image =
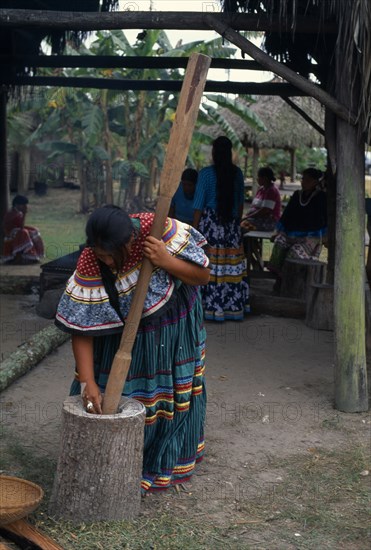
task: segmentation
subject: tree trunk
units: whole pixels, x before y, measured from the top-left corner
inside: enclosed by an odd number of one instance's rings
[[[140,509],[140,486],[142,470],[145,408],[140,402],[133,399],[122,398],[117,415],[91,415],[84,410],[80,396],[68,397],[63,405],[61,436],[61,452],[58,462],[49,508],[50,515],[75,522],[87,522],[132,519],[138,516]]]
[[[10,385],[14,381],[37,365],[43,358],[69,338],[68,334],[61,331],[53,326],[49,326],[36,333],[28,341],[23,344],[0,364],[0,391],[2,391]]]
[[[364,177],[364,145],[360,129],[338,118],[337,125],[337,201],[336,246],[334,290],[335,333],[335,404],[337,409],[347,412],[359,412],[368,410],[365,339],[365,200]],[[344,63],[342,51],[337,51],[337,89],[339,101],[350,107],[359,103],[359,85],[354,80],[354,65]]]
[[[258,189],[258,182],[257,180],[258,176],[259,154],[259,147],[255,144],[254,143],[253,149],[252,170],[252,178],[253,182],[252,187],[252,195],[254,198]]]
[[[80,213],[87,213],[89,209],[89,203],[87,187],[86,173],[84,164],[84,159],[81,154],[77,154],[77,159],[76,157],[78,174],[81,194],[80,199]]]
[[[103,113],[104,121],[104,129],[103,133],[104,137],[104,147],[107,153],[108,158],[105,162],[106,180],[106,195],[105,200],[106,204],[114,204],[113,189],[112,164],[111,143],[111,138],[109,126],[108,113],[107,90],[102,91],[102,99],[101,104]]]
[[[294,183],[295,183],[296,179],[296,175],[297,171],[296,166],[296,149],[294,148],[290,148],[289,153],[290,151],[290,174],[291,182]]]
[[[19,150],[18,163],[19,161],[18,178],[18,183],[17,188],[18,194],[25,195],[27,194],[29,188],[30,166],[30,147],[21,147]]]
[[[158,166],[158,162],[156,157],[153,157],[151,161],[150,176],[149,180],[148,181],[146,193],[146,198],[148,198],[152,201],[154,197],[157,184]]]

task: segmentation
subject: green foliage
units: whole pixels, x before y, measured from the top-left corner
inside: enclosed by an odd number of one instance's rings
[[[324,149],[304,147],[296,149],[296,159],[297,173],[301,173],[306,168],[311,167],[315,167],[323,171],[326,169],[326,153]],[[290,170],[290,152],[282,149],[269,149],[261,152],[259,163],[260,166],[264,166],[268,165],[272,168],[276,175],[283,171],[289,174]]]
[[[97,105],[93,105],[85,112],[81,121],[83,129],[85,133],[87,144],[94,145],[100,141],[100,137],[102,132],[103,124],[103,114],[101,109]]]
[[[206,95],[207,99],[216,103],[221,107],[228,109],[231,112],[237,115],[245,122],[254,129],[262,131],[266,131],[267,129],[261,119],[244,104],[230,99],[226,96],[218,94],[216,95],[210,95]]]
[[[60,158],[62,163],[66,160],[78,167],[79,174],[96,198],[104,200],[104,190],[110,183],[103,178],[112,172],[110,168],[116,159],[124,159],[130,177],[125,177],[121,174],[119,180],[124,181],[129,185],[138,177],[148,181],[151,166],[155,158],[160,171],[164,159],[172,122],[178,102],[178,94],[164,92],[104,90],[55,88],[47,91],[44,99],[38,106],[36,123],[31,124],[36,114],[31,110],[24,114],[24,134],[21,141],[27,146],[35,145],[41,150],[48,154],[48,160]],[[83,44],[78,50],[73,47],[71,42],[67,45],[68,55],[164,56],[185,57],[196,51],[215,57],[229,57],[235,53],[236,49],[225,45],[222,38],[185,44],[180,40],[174,49],[164,30],[146,30],[139,34],[135,43],[131,44],[121,29],[110,31],[98,31],[89,47]],[[184,72],[177,69],[142,69],[120,68],[112,69],[71,68],[59,70],[61,76],[85,76],[115,79],[127,78],[149,80],[181,79]],[[243,153],[238,137],[219,111],[207,104],[200,112],[199,122],[217,123],[223,132],[229,136],[236,149]],[[215,94],[211,100],[237,112],[249,123],[261,128],[260,121],[247,108],[237,107],[229,100]],[[203,154],[200,150],[200,135],[196,131],[189,152],[187,165],[200,166],[203,161]],[[14,118],[13,125],[16,135],[16,122],[21,127],[22,121]],[[54,74],[53,69],[44,68],[42,74]]]
[[[211,119],[222,129],[226,136],[228,136],[232,143],[234,148],[239,151],[243,152],[243,149],[240,140],[238,136],[235,132],[233,128],[226,119],[222,116],[220,112],[209,105],[203,102],[202,106],[207,112]]]

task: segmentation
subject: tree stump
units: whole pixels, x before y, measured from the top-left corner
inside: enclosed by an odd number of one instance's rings
[[[308,327],[319,330],[325,330],[330,331],[334,330],[334,289],[333,285],[322,283],[313,283],[309,285],[307,295],[306,318],[305,322]]]
[[[139,514],[141,497],[140,486],[142,473],[145,408],[140,402],[133,399],[121,398],[118,414],[102,415],[88,414],[83,407],[81,396],[68,397],[64,403],[62,415],[61,449],[48,512],[54,517],[77,522],[87,522],[113,520],[133,519]]]
[[[292,259],[290,258],[285,260],[282,272],[282,281],[280,293],[281,296],[303,300],[306,300],[308,287],[312,282],[321,283],[324,281],[325,275],[326,263],[316,260]]]

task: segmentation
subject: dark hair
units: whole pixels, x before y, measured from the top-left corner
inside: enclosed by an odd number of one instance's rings
[[[217,212],[222,221],[228,221],[232,219],[232,215],[235,195],[234,191],[235,185],[236,167],[232,161],[232,143],[230,139],[225,136],[220,136],[213,141],[212,155],[216,173],[217,183]]]
[[[276,181],[273,170],[269,167],[263,167],[258,170],[258,176],[269,179],[269,181],[273,181],[272,182]]]
[[[13,200],[12,202],[12,206],[21,205],[25,205],[29,203],[29,202],[28,198],[22,195],[16,195]]]
[[[91,247],[98,246],[104,250],[112,254],[118,272],[121,269],[125,259],[123,251],[123,246],[128,243],[135,230],[131,220],[127,213],[119,207],[114,205],[106,205],[95,210],[89,218],[86,225],[87,245]],[[120,311],[118,293],[116,287],[116,276],[106,264],[98,259],[103,284],[108,295],[110,303],[117,313],[123,322],[123,319]]]
[[[181,177],[181,180],[190,181],[194,183],[196,183],[198,178],[198,174],[197,170],[189,168],[188,168],[184,170]]]
[[[320,170],[312,167],[308,167],[310,168],[305,169],[302,174],[303,176],[305,175],[309,176],[309,177],[319,181],[323,176],[323,172]]]
[[[87,245],[93,247],[98,246],[104,250],[111,253],[115,260],[117,269],[121,268],[124,261],[123,250],[123,246],[129,242],[130,238],[134,231],[134,227],[130,218],[126,212],[119,207],[114,205],[106,205],[95,210],[89,218],[86,225]]]

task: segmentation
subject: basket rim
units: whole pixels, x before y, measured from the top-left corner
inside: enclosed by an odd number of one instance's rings
[[[21,486],[26,486],[34,488],[38,494],[35,498],[26,502],[22,502],[16,503],[17,502],[8,503],[5,501],[0,501],[0,514],[4,512],[9,509],[13,509],[17,507],[21,507],[28,508],[40,502],[44,496],[44,492],[42,488],[37,484],[31,481],[21,478],[15,476],[11,476],[5,475],[0,474],[0,485],[2,480],[10,481],[15,483]]]

